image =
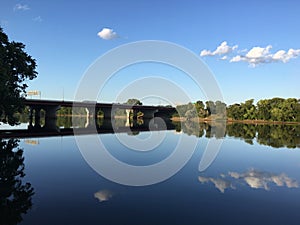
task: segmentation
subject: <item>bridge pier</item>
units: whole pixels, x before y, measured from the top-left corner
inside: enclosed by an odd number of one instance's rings
[[[115,110],[112,109],[112,107],[105,107],[101,108],[101,109],[104,115],[104,119],[109,119],[114,118]]]
[[[125,127],[131,127],[132,125],[132,121],[130,119],[130,114],[132,110],[133,109],[127,109],[125,110],[126,114],[126,120]]]
[[[37,107],[30,107],[29,114],[29,125],[28,127],[32,129],[33,128],[41,128],[40,121],[40,117],[41,107],[35,106]],[[33,110],[34,112],[34,125],[33,122]]]
[[[85,128],[89,128],[96,127],[97,115],[97,110],[94,106],[92,107],[87,107],[85,108],[86,114],[86,119]]]
[[[61,108],[59,107],[61,106],[57,105],[55,106],[48,106],[44,107],[45,113],[45,126],[43,126],[47,129],[57,129],[56,123],[57,119],[56,111]]]
[[[102,130],[113,130],[113,124],[115,123],[114,119],[110,119],[112,120],[104,120],[103,123],[100,128]]]

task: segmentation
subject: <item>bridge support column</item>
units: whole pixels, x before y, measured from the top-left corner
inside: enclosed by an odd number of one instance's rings
[[[132,127],[133,125],[133,123],[136,119],[137,121],[137,116],[138,110],[132,109],[127,109],[125,110],[126,112],[126,122],[125,126],[128,127]]]
[[[28,128],[32,128],[33,126],[33,107],[29,107],[29,124]]]
[[[30,107],[29,116],[29,123],[28,128],[31,129],[37,129],[41,128],[40,119],[40,117],[41,107],[37,106],[32,106]],[[33,120],[33,115],[34,117],[34,123]]]
[[[131,123],[132,124],[130,120],[130,117],[131,109],[127,109],[125,110],[126,114],[126,120],[125,127],[131,127]]]
[[[113,134],[113,123],[115,123],[114,119],[108,120],[109,119],[105,119],[104,118],[103,123],[100,128],[102,131],[111,131]]]
[[[37,129],[41,128],[41,123],[40,118],[41,108],[39,107],[35,107],[34,110],[35,111],[34,116],[34,128]]]
[[[97,114],[97,109],[96,111],[95,107],[88,107],[90,108],[85,108],[86,112],[86,119],[85,128],[89,128],[94,127],[96,126]]]
[[[114,118],[114,110],[112,110],[112,107],[106,107],[104,108],[105,107],[101,108],[102,111],[104,115],[104,119],[109,119]]]
[[[60,107],[59,105],[55,106],[50,106],[44,107],[45,113],[45,126],[43,126],[47,129],[57,129],[56,122],[57,118],[56,111],[61,108]]]

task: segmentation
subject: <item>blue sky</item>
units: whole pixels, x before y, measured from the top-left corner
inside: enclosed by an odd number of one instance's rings
[[[199,56],[207,65],[213,73],[221,89],[226,103],[230,104],[244,101],[251,98],[258,100],[263,98],[280,97],[293,97],[300,98],[299,86],[300,76],[300,1],[277,1],[215,1],[124,1],[120,0],[82,1],[42,1],[32,0],[28,1],[0,0],[0,17],[1,25],[11,40],[23,42],[26,46],[26,51],[37,60],[39,74],[37,79],[30,82],[28,90],[41,90],[42,98],[55,99],[67,99],[72,100],[78,83],[86,70],[97,58],[112,49],[126,43],[144,40],[162,40],[172,42],[187,48]],[[114,100],[113,92],[125,84],[127,80],[137,79],[142,70],[138,66],[136,70],[128,69],[132,76],[124,72],[109,82],[100,101],[109,102]],[[181,77],[177,79],[189,93],[193,101],[203,98],[191,85],[188,80]],[[165,77],[176,81],[174,77],[158,66],[155,71],[155,75],[163,73]],[[148,75],[146,72],[140,76]],[[145,67],[147,71],[152,69]],[[101,35],[96,35],[102,31]]]

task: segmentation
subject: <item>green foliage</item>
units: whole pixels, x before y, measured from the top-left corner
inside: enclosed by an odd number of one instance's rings
[[[142,105],[142,102],[140,100],[136,99],[132,98],[134,99],[128,99],[126,103],[124,104],[133,105]]]
[[[231,105],[227,108],[227,115],[231,118],[237,120],[258,120],[273,121],[296,122],[300,122],[300,104],[298,99],[292,98],[285,99],[281,98],[273,98],[271,99],[265,99],[258,101],[256,106],[253,104],[254,100],[252,99],[248,100],[244,103]]]
[[[214,101],[206,101],[205,104],[201,101],[197,101],[196,103],[190,103],[176,106],[176,112],[173,116],[185,117],[189,119],[193,117],[205,118],[215,116],[213,119],[225,118],[226,116],[231,119],[236,120],[257,120],[272,121],[295,122],[300,122],[300,100],[293,98],[284,99],[282,98],[274,98],[270,99],[263,99],[254,104],[254,99],[249,99],[242,103],[230,105],[226,107],[226,104],[220,101],[212,102]],[[196,108],[197,115],[191,111]]]
[[[199,118],[205,118],[207,115],[207,109],[206,111],[205,106],[203,102],[202,101],[198,101],[195,103],[195,107],[198,114]]]
[[[137,115],[138,118],[143,116],[145,114],[143,112],[139,111],[138,110]]]
[[[56,114],[59,116],[68,116],[72,115],[72,108],[70,107],[61,107],[59,110],[58,109]]]
[[[205,118],[211,116],[211,115],[218,116],[218,118],[224,118],[226,115],[226,104],[220,101],[212,102],[214,101],[207,101],[204,105],[203,101],[200,101],[200,100],[195,103],[190,103],[181,105],[177,105],[176,108],[177,113],[176,113],[172,116],[177,116],[184,117],[188,119],[199,117],[197,118]]]
[[[187,103],[189,104],[178,105],[176,106],[176,110],[178,113],[180,117],[185,117],[185,116],[188,111],[193,109],[194,107],[195,106],[191,103]]]
[[[197,117],[198,115],[197,116],[197,111],[193,109],[189,109],[191,110],[188,110],[185,114],[186,119],[189,120]]]
[[[242,109],[240,104],[234,104],[227,107],[227,116],[230,118],[237,120],[242,120],[243,118],[243,114]]]
[[[37,75],[36,68],[36,63],[34,59],[24,51],[25,45],[21,43],[12,41],[12,42],[9,41],[7,36],[0,27],[0,104],[0,118],[3,123],[7,123],[11,125],[15,125],[19,123],[15,115],[16,112],[21,112],[23,108],[23,101],[26,95],[26,90],[27,86],[26,81],[34,79]]]
[[[119,109],[119,108],[115,110],[115,116],[120,117],[126,117],[126,110],[124,109]]]
[[[216,114],[216,106],[214,102],[212,101],[206,101],[207,116],[209,116],[213,114]]]
[[[215,103],[216,113],[219,118],[222,117],[220,118],[225,118],[226,116],[226,104],[220,101],[216,101]]]

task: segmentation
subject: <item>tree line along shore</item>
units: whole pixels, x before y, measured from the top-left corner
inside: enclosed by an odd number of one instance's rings
[[[259,123],[287,123],[296,124],[300,123],[300,99],[292,98],[287,98],[287,99],[276,97],[277,98],[259,100],[255,105],[254,103],[254,99],[250,99],[245,101],[245,102],[233,104],[227,106],[224,102],[218,101],[215,102],[211,101],[206,101],[205,103],[202,101],[198,101],[194,103],[190,103],[176,106],[176,113],[172,117],[173,120],[186,120],[197,119],[200,121],[227,120],[229,122]]]

